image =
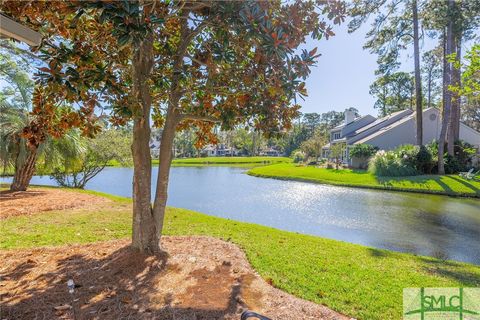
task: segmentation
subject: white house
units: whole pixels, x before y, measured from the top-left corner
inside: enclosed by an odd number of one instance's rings
[[[224,144],[220,144],[218,145],[208,145],[204,147],[201,151],[201,154],[208,157],[213,156],[234,156],[238,155],[238,150],[232,147],[228,147]]]
[[[350,111],[345,111],[345,120],[343,124],[332,129],[330,135],[330,143],[326,145],[322,148],[322,157],[329,158],[330,148],[331,144],[346,143],[346,149],[342,157],[342,162],[352,166],[352,160],[349,156],[349,148],[354,145],[359,144],[369,144],[377,147],[382,150],[391,150],[401,145],[408,144],[416,144],[416,132],[415,113],[411,110],[403,110],[382,118],[378,119],[370,115],[354,118],[354,114]],[[441,115],[439,110],[435,108],[428,108],[423,111],[423,144],[429,143],[435,139],[439,139],[441,127]],[[460,139],[474,146],[479,152],[480,148],[480,133],[464,124],[460,122]]]
[[[262,150],[260,153],[261,156],[269,156],[278,157],[282,156],[282,153],[279,151],[271,147],[269,147],[267,148]]]

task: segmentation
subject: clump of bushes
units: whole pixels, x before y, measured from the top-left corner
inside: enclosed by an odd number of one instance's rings
[[[435,141],[424,146],[403,145],[394,150],[390,151],[379,150],[370,160],[368,167],[370,172],[378,176],[408,176],[422,174],[436,173],[438,162],[438,143]],[[460,141],[455,144],[455,156],[446,155],[444,158],[445,164],[445,171],[449,174],[461,171],[466,171],[471,162],[472,157],[475,153],[475,149],[467,143]]]
[[[350,149],[349,153],[351,157],[364,158],[369,158],[376,154],[377,150],[378,152],[378,147],[375,147],[369,144],[357,144],[350,148]]]
[[[293,152],[293,162],[295,163],[299,163],[304,161],[305,159],[305,154],[304,152],[300,150],[297,150]]]
[[[402,154],[398,152],[394,151],[388,151],[380,150],[370,159],[368,168],[370,172],[378,176],[408,176],[415,175],[418,173],[416,169],[412,164],[411,160],[407,154]]]
[[[472,163],[473,156],[475,155],[476,151],[474,147],[468,143],[463,141],[456,141],[454,147],[454,152],[455,156],[445,154],[444,159],[445,173],[451,174],[463,171],[467,171],[472,168],[473,164]],[[438,157],[438,141],[433,141],[425,146],[432,156],[433,167],[431,168],[431,172],[425,172],[428,173],[437,173]],[[448,148],[445,146],[445,150]]]
[[[349,152],[350,156],[352,159],[352,161],[355,161],[355,166],[361,169],[367,169],[370,158],[375,155],[378,150],[378,147],[375,147],[369,144],[356,144],[351,147]]]

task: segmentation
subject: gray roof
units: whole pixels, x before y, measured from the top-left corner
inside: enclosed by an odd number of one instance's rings
[[[387,126],[383,127],[369,135],[353,143],[356,144],[360,144],[365,143],[370,140],[381,135],[387,131],[400,125],[413,118],[414,116],[413,111],[411,114],[398,120]]]
[[[353,135],[356,135],[376,126],[381,124],[405,112],[405,116],[409,115],[413,113],[413,111],[409,109],[407,109],[405,110],[398,111],[387,116],[376,120],[368,125],[364,126],[353,132]]]
[[[341,129],[345,127],[355,123],[359,121],[368,116],[370,115],[366,115],[364,116],[358,117],[356,118],[351,122],[346,125],[345,124],[343,120],[342,124],[335,126],[337,127],[332,128],[332,132],[334,130]]]

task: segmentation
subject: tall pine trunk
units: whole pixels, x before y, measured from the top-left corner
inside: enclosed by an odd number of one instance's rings
[[[452,137],[454,142],[459,140],[460,123],[461,113],[461,96],[455,94],[452,101]],[[460,87],[461,75],[461,68],[454,65],[452,72],[452,85],[456,87]],[[457,33],[455,38],[456,54],[456,58],[457,62],[461,62],[461,34]]]
[[[428,108],[431,108],[431,95],[432,85],[432,81],[431,77],[432,79],[431,73],[429,74],[428,87],[428,95],[427,99],[428,99],[427,105],[428,103]]]
[[[132,246],[145,253],[154,254],[160,252],[160,243],[152,210],[151,201],[151,158],[149,144],[151,131],[150,127],[151,95],[148,81],[153,65],[153,35],[149,33],[134,50],[132,64],[133,94],[139,106],[134,111],[135,116],[134,121],[132,151],[134,167],[133,188],[133,221]]]
[[[15,166],[15,170],[13,180],[9,190],[13,191],[26,191],[34,174],[36,165],[37,157],[37,153],[38,147],[34,146],[27,147],[26,156],[17,155]]]
[[[418,14],[417,1],[413,0],[412,3],[413,16],[414,46],[414,56],[415,78],[415,87],[416,109],[416,141],[417,145],[423,145],[423,130],[422,97],[421,79],[420,70],[420,56],[419,47]]]
[[[447,150],[449,155],[454,155],[455,134],[456,130],[457,122],[457,116],[459,105],[459,101],[458,97],[455,93],[448,89],[447,88],[449,96],[450,106],[450,124],[448,128],[447,137]],[[450,63],[450,80],[449,85],[455,86],[457,82],[456,80],[457,72],[455,67],[453,63]],[[456,52],[457,42],[457,34],[452,31],[452,38],[451,49],[450,54]]]
[[[451,63],[446,60],[447,56],[452,53],[453,41],[453,22],[451,18],[447,26],[446,36],[444,36],[444,57],[443,55],[444,63],[443,88],[443,95],[444,107],[442,121],[442,125],[438,145],[438,174],[445,174],[444,161],[444,149],[446,138],[447,133],[451,124],[451,93],[449,89],[449,86],[451,82]],[[453,4],[453,0],[449,0],[449,10],[451,10]]]

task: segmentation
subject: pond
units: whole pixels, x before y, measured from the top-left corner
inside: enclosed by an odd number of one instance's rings
[[[172,167],[171,172],[168,205],[189,209],[220,217],[270,226],[280,229],[318,236],[385,249],[431,256],[480,264],[480,200],[464,199],[440,196],[339,187],[300,182],[258,178],[245,174],[246,168],[218,167]],[[133,168],[107,168],[89,183],[86,188],[127,197],[131,197]],[[33,177],[32,184],[55,185],[48,177]],[[156,181],[157,168],[153,167],[153,176]]]

